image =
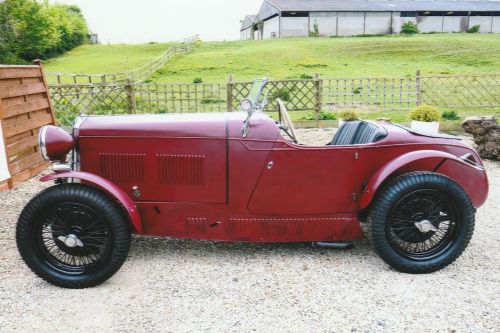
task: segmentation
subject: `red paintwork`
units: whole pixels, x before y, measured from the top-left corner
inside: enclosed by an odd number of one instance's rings
[[[75,143],[73,137],[63,130],[57,127],[49,125],[42,127],[41,132],[43,136],[43,143],[45,144],[46,154],[49,160],[54,161],[65,161],[68,152],[74,147]]]
[[[40,180],[44,182],[59,179],[69,179],[67,178],[83,180],[86,184],[94,186],[104,191],[105,192],[121,204],[125,209],[128,215],[136,233],[142,233],[142,225],[140,216],[136,206],[129,196],[122,191],[117,185],[97,175],[84,172],[80,172],[70,171],[72,172],[56,173],[50,174],[42,177]]]
[[[358,222],[358,214],[368,207],[381,185],[399,174],[414,171],[435,171],[450,177],[463,187],[477,208],[483,203],[488,191],[487,177],[482,165],[473,166],[456,158],[471,152],[479,164],[480,159],[472,148],[460,140],[430,137],[413,134],[402,128],[388,123],[383,123],[389,135],[378,143],[350,146],[321,146],[315,147],[296,145],[283,138],[274,121],[264,113],[257,113],[252,117],[250,135],[242,139],[241,129],[246,113],[236,112],[226,114],[205,114],[142,116],[110,116],[85,118],[77,132],[81,166],[86,180],[103,189],[112,188],[111,194],[127,208],[137,205],[141,219],[133,218],[138,234],[235,241],[276,242],[352,240],[364,238]],[[68,173],[49,177],[80,178],[81,174]],[[133,186],[140,188],[141,196],[134,197]],[[91,179],[88,174],[99,175]]]

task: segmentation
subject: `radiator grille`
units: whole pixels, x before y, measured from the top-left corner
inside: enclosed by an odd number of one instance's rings
[[[184,155],[158,154],[157,156],[158,166],[158,179],[160,183],[172,185],[203,185],[204,181],[204,166],[205,156],[201,155]]]
[[[127,183],[136,182],[144,182],[145,172],[145,154],[131,154],[109,153],[101,153],[99,156],[99,164],[100,174],[105,178],[117,182]]]

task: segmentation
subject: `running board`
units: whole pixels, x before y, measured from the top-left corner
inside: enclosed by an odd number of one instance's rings
[[[354,248],[354,244],[350,243],[338,242],[312,242],[313,249],[314,248],[321,248],[332,249],[349,250],[353,248]]]

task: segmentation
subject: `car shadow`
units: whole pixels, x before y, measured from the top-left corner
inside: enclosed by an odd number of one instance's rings
[[[208,241],[163,237],[133,236],[130,252],[130,257],[138,259],[154,256],[168,255],[174,253],[181,253],[185,257],[196,257],[201,255],[208,256],[231,256],[238,257],[256,255],[280,255],[285,254],[293,256],[335,254],[343,254],[363,255],[372,252],[371,246],[369,240],[358,241],[352,242],[354,247],[348,250],[325,248],[316,248],[312,246],[311,242],[285,243],[254,243],[236,242]]]

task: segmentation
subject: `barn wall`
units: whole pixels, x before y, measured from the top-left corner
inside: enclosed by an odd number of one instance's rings
[[[309,34],[309,17],[281,17],[281,24],[280,29],[281,33],[281,37],[307,37]]]
[[[493,19],[492,24],[492,28],[491,32],[496,33],[500,33],[500,16],[494,16]]]
[[[241,30],[240,39],[243,40],[247,40],[252,39],[252,28],[248,28],[242,31]]]
[[[467,30],[468,28],[468,17],[466,16],[446,16],[444,17],[443,26],[443,32],[462,32]]]
[[[443,24],[443,16],[422,16],[417,18],[418,26],[420,32],[442,32]]]
[[[314,22],[317,21],[318,23],[320,36],[326,36],[324,37],[333,36],[337,36],[337,12],[311,12],[310,15],[310,26],[309,28],[312,32],[314,28]]]
[[[348,36],[359,35],[364,33],[364,13],[360,12],[338,12],[338,36]]]
[[[263,22],[263,39],[271,39],[273,34],[273,32],[277,39],[280,35],[279,33],[280,23],[279,19],[281,19],[277,16],[273,18]]]
[[[491,31],[492,16],[471,16],[469,22],[469,28],[475,25],[480,25],[480,32],[483,33],[490,33]]]
[[[391,33],[391,12],[367,12],[365,19],[365,34],[387,34]]]

